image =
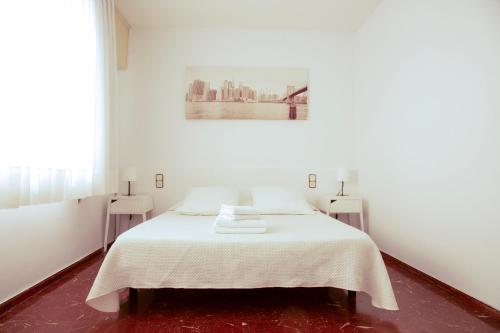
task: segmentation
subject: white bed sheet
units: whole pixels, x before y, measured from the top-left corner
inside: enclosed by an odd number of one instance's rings
[[[115,312],[119,310],[119,291],[126,287],[141,288],[196,288],[211,289],[282,287],[332,287],[365,292],[371,296],[373,306],[394,311],[398,308],[384,262],[376,245],[367,234],[323,214],[305,215],[267,215],[262,217],[270,223],[267,232],[263,234],[214,234],[212,227],[215,216],[189,216],[168,212],[133,228],[119,236],[107,254],[86,300],[87,304],[100,311]]]

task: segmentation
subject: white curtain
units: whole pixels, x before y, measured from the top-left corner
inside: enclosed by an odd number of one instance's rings
[[[0,39],[2,46],[0,63],[0,208],[4,208],[82,198],[116,192],[117,186],[117,158],[115,94],[116,68],[114,18],[114,0],[24,0],[1,2],[0,7]]]

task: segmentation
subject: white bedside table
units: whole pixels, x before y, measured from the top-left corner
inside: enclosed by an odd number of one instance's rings
[[[133,195],[129,196],[123,195],[116,196],[112,196],[108,198],[104,241],[103,248],[105,253],[107,250],[108,240],[108,236],[110,217],[111,214],[125,214],[129,215],[138,214],[142,215],[142,222],[146,221],[146,213],[153,210],[153,200],[151,195]],[[115,231],[117,227],[116,217],[115,218]]]
[[[330,216],[331,213],[359,213],[360,216],[361,230],[365,232],[364,222],[363,205],[363,201],[361,197],[356,195],[338,196],[334,194],[328,194],[320,197],[319,202],[319,208],[325,212]]]

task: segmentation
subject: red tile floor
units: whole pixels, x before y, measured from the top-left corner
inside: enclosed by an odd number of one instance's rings
[[[250,290],[166,290],[140,292],[136,305],[129,305],[127,291],[123,292],[121,311],[117,313],[101,313],[85,305],[84,301],[104,257],[99,255],[63,275],[62,277],[23,301],[0,314],[0,332],[300,332],[475,332],[479,333],[500,332],[500,317],[498,313],[473,304],[405,267],[392,259],[386,257],[386,262],[400,308],[397,313],[378,309],[371,306],[368,295],[358,293],[356,308],[349,311],[344,291],[324,288],[270,289]]]

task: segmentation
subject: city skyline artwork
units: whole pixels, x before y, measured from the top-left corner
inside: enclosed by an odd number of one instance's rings
[[[309,95],[308,82],[308,69],[302,68],[262,67],[187,67],[186,72],[185,100],[186,104],[186,119],[250,119],[273,120],[306,120],[308,116],[308,99]]]

